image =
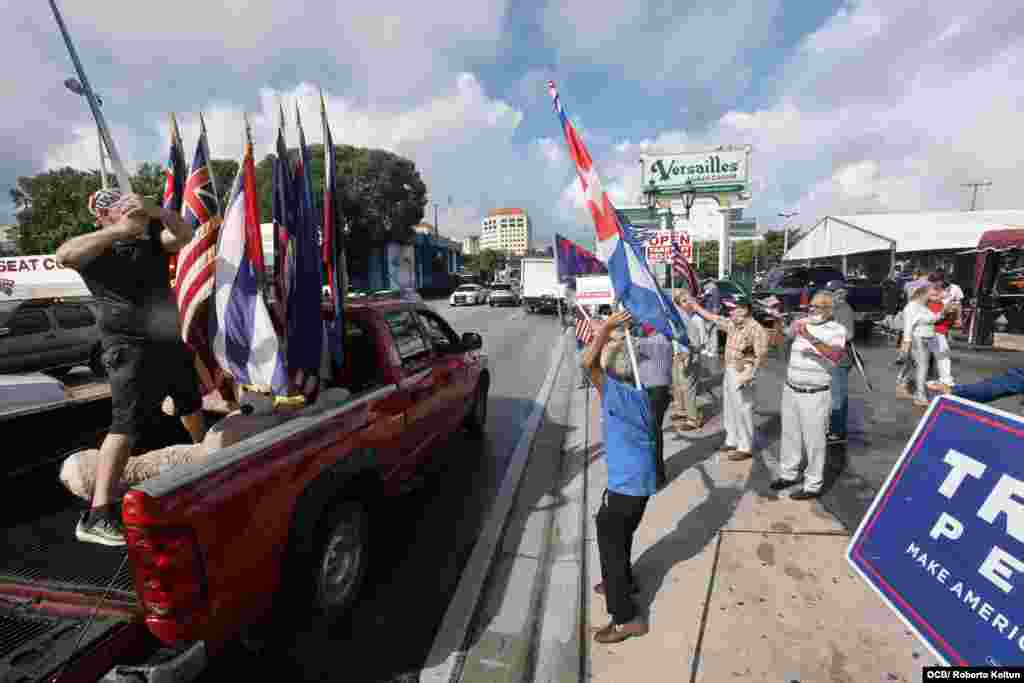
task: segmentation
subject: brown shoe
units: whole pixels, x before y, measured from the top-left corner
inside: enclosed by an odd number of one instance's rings
[[[743,461],[751,459],[753,456],[752,452],[743,451],[735,450],[727,455],[728,460],[735,462]]]
[[[895,393],[898,398],[905,399],[913,399],[913,394],[908,390],[906,386],[902,384],[898,384],[896,388]]]
[[[690,431],[694,431],[699,430],[703,427],[703,423],[700,421],[686,419],[682,424],[676,425],[676,430],[681,432]]]
[[[649,629],[646,623],[639,616],[631,621],[621,624],[616,624],[612,622],[595,632],[594,637],[595,641],[602,644],[612,644],[621,642],[635,636],[642,636],[647,634]]]

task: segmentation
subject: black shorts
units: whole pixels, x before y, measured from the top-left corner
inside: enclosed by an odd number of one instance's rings
[[[156,424],[160,417],[162,404],[167,395],[173,398],[177,417],[199,411],[203,404],[192,352],[183,344],[179,343],[115,344],[104,350],[101,358],[108,375],[112,399],[112,420],[109,432],[137,437],[148,427]]]

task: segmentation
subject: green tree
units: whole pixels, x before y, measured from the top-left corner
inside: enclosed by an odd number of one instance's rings
[[[507,261],[506,253],[493,250],[487,249],[481,251],[478,258],[478,273],[485,276],[487,279],[491,279],[494,273],[504,268]]]
[[[348,246],[350,253],[367,250],[371,245],[389,241],[411,243],[414,237],[413,227],[423,219],[426,202],[426,187],[412,161],[388,151],[337,145],[335,153],[338,202],[342,215],[348,226]],[[265,222],[272,220],[272,191],[274,155],[269,155],[257,164],[256,173],[262,216]],[[324,152],[322,144],[309,146],[311,176],[315,201],[322,196],[324,173]],[[298,149],[289,149],[288,153],[294,162],[298,155]]]

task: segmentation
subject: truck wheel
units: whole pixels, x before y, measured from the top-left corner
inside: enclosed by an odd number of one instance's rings
[[[465,425],[470,436],[475,439],[482,439],[486,430],[486,422],[488,406],[489,382],[489,377],[486,375],[482,375],[478,383],[472,408],[465,421]]]
[[[100,378],[106,378],[107,373],[101,359],[102,353],[102,349],[98,343],[94,348],[91,354],[88,366],[95,377]]]
[[[332,621],[347,611],[357,597],[365,576],[368,563],[368,517],[365,506],[357,501],[348,500],[336,505],[326,516],[322,525],[322,540],[314,569],[313,582],[313,611],[316,616]]]

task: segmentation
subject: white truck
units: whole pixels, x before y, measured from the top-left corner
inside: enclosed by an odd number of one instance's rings
[[[554,258],[523,258],[521,264],[521,301],[526,310],[531,313],[541,311],[557,313],[565,303],[565,285],[558,283],[556,264]]]

